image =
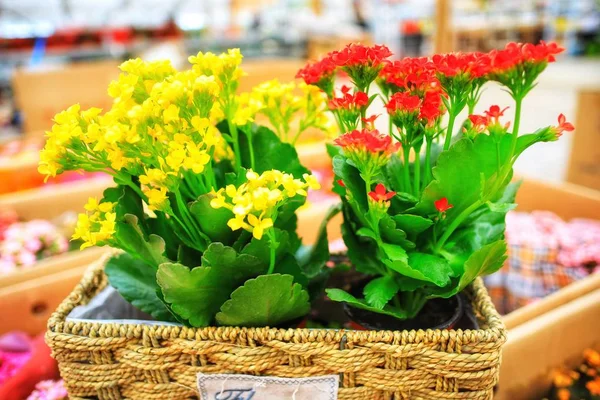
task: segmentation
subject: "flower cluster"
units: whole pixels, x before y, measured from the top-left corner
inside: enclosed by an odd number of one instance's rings
[[[427,91],[436,90],[440,90],[440,85],[433,68],[429,59],[425,57],[407,58],[386,63],[379,75],[377,82],[385,95],[387,96],[399,91],[408,91],[422,95]]]
[[[35,385],[35,389],[29,396],[27,400],[68,400],[68,393],[63,380],[55,381],[49,380],[45,380],[47,381],[42,381]]]
[[[303,132],[310,128],[315,128],[325,131],[331,131],[332,125],[327,113],[327,98],[321,90],[315,86],[304,83],[297,85],[293,83],[282,84],[275,78],[254,87],[243,107],[240,107],[240,112],[261,114],[267,117],[271,126],[278,135],[282,141],[295,143]],[[294,94],[299,89],[301,96]],[[297,122],[296,128],[291,126]],[[294,136],[290,137],[291,132]]]
[[[342,70],[347,73],[360,91],[367,91],[369,86],[377,77],[379,73],[384,66],[385,61],[392,55],[391,51],[385,46],[381,45],[369,46],[358,44],[350,44],[340,51],[333,51],[329,53],[321,60],[313,64],[309,64],[298,72],[297,77],[304,79],[307,84],[313,84],[319,87],[331,98],[334,96],[333,89],[333,80],[337,69]]]
[[[502,109],[497,105],[492,105],[488,110],[484,111],[484,115],[471,114],[468,118],[471,124],[470,128],[464,128],[463,133],[472,138],[476,135],[487,131],[491,135],[497,135],[506,134],[510,126],[510,121],[503,124],[500,123],[500,117],[503,117],[505,112],[509,107]]]
[[[68,240],[57,226],[48,221],[42,220],[33,220],[26,222],[22,222],[12,223],[4,232],[3,239],[0,240],[0,273],[7,273],[15,271],[21,268],[31,267],[40,259],[63,253],[69,250]]]
[[[329,102],[329,108],[334,114],[339,124],[343,125],[345,130],[349,131],[357,128],[360,119],[369,104],[369,96],[364,92],[358,91],[354,93],[351,93],[351,88],[345,85],[341,87],[342,96],[333,98]]]
[[[85,206],[86,213],[79,214],[76,228],[72,238],[74,240],[82,240],[81,250],[92,246],[108,244],[116,230],[116,222],[115,203],[107,202],[100,202],[95,198],[90,198]]]
[[[334,143],[341,148],[346,156],[355,163],[361,173],[367,176],[371,177],[375,176],[388,161],[391,155],[398,151],[400,147],[400,143],[394,143],[389,135],[382,134],[377,130],[363,129],[361,130],[355,130],[342,135],[335,139]]]
[[[250,169],[246,174],[247,182],[239,186],[229,185],[216,192],[210,204],[214,209],[225,208],[231,210],[235,218],[228,220],[228,225],[233,231],[243,229],[252,233],[256,239],[261,239],[267,229],[272,228],[277,217],[277,209],[287,200],[296,196],[307,196],[307,189],[320,189],[320,184],[314,176],[307,174],[303,176],[304,180],[294,178],[291,174],[287,174],[276,170],[267,171],[259,175]]]
[[[584,362],[575,370],[559,369],[553,370],[552,377],[553,386],[550,396],[550,400],[575,400],[581,398],[588,398],[593,399],[600,396],[600,353],[593,349],[587,349],[583,352]]]
[[[393,123],[399,128],[403,128],[409,131],[416,123],[421,123],[426,127],[433,127],[439,120],[443,114],[442,96],[439,91],[427,91],[422,98],[417,95],[410,94],[410,92],[398,92],[393,94],[385,107]]]

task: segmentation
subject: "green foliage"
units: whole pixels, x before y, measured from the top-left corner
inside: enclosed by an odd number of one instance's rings
[[[222,305],[216,319],[220,325],[237,326],[276,326],[285,322],[292,321],[305,315],[310,311],[309,295],[299,283],[294,283],[294,279],[291,275],[272,274],[270,275],[263,275],[247,281],[231,294],[231,298]]]
[[[161,321],[173,322],[175,319],[164,303],[157,295],[158,285],[156,281],[156,269],[139,259],[133,258],[129,253],[123,253],[108,260],[105,266],[105,272],[108,278],[110,285],[116,289],[121,295],[135,307]]]

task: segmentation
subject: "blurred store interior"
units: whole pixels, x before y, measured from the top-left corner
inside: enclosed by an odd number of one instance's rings
[[[430,55],[436,52],[461,51],[487,51],[511,41],[523,42],[556,41],[568,49],[542,78],[539,86],[524,103],[524,129],[550,123],[559,109],[574,120],[578,107],[577,97],[581,89],[589,90],[600,86],[600,2],[595,0],[244,0],[47,0],[0,0],[0,143],[19,136],[39,137],[55,113],[76,101],[83,105],[100,104],[108,100],[105,91],[106,85],[115,75],[117,62],[139,56],[145,59],[169,58],[178,67],[184,66],[188,55],[203,51],[220,51],[233,47],[240,47],[248,64],[258,65],[260,71],[279,67],[264,61],[286,59],[288,69],[320,56],[349,42],[379,43],[388,45],[397,57]],[[541,146],[517,166],[518,173],[540,179],[558,182],[566,179],[572,138],[567,137],[559,143]],[[492,98],[499,103],[509,98],[498,89],[488,86],[481,105],[486,107]],[[280,71],[283,77],[293,78],[293,73]],[[89,68],[95,70],[96,78],[90,78]]]

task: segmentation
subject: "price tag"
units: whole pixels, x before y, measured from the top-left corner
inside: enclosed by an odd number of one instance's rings
[[[229,374],[204,374],[200,373],[196,376],[201,400],[337,400],[339,380],[339,375],[333,375],[304,378],[284,378]]]

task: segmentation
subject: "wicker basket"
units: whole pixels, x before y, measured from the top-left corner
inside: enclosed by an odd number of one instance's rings
[[[66,317],[75,306],[85,304],[108,284],[103,271],[103,262],[99,261],[87,271],[81,282],[50,318],[46,338],[57,360],[71,399],[180,399],[197,398],[196,373],[232,373],[296,377],[340,374],[339,400],[458,399],[490,399],[498,377],[502,346],[506,339],[505,329],[479,278],[467,291],[482,328],[478,330],[367,331],[251,328],[224,327],[190,328],[176,326],[67,322]]]

